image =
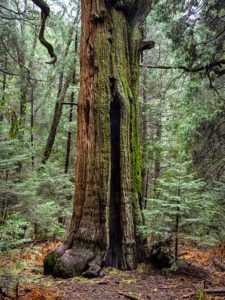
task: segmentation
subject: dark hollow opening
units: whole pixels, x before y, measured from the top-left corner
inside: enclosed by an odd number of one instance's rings
[[[121,107],[119,99],[116,96],[111,103],[110,108],[110,118],[111,140],[111,174],[110,205],[109,228],[109,240],[110,244],[108,256],[108,264],[113,267],[122,268],[122,235],[120,215],[121,182],[120,172],[120,133]]]
[[[90,104],[88,100],[85,107],[85,120],[88,127],[89,124],[89,120],[90,108]]]

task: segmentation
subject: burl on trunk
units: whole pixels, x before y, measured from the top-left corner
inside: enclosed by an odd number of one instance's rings
[[[122,1],[102,0],[82,0],[82,34],[80,54],[81,67],[80,90],[78,105],[78,120],[75,198],[73,214],[68,236],[62,247],[50,253],[44,260],[44,273],[65,278],[82,275],[89,277],[100,275],[102,264],[126,270],[135,268],[140,254],[140,240],[136,227],[142,223],[140,206],[141,188],[141,168],[139,134],[139,110],[138,97],[139,63],[140,51],[152,47],[152,43],[141,42],[141,27],[150,9],[151,1],[147,0],[126,0]]]

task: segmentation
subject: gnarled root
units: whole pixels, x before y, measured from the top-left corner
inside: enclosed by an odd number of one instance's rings
[[[83,276],[89,278],[97,277],[101,275],[101,270],[102,260],[99,254],[96,254],[96,251],[80,246],[78,246],[70,249],[66,249],[62,247],[49,253],[44,260],[44,275],[50,274],[56,277],[67,278],[78,276]]]

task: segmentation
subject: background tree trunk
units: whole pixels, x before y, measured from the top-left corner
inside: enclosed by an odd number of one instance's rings
[[[3,106],[5,102],[5,91],[7,87],[7,75],[8,74],[4,73],[2,75],[3,79],[2,77],[2,89],[1,87],[2,93],[1,102],[1,106]],[[8,62],[8,56],[6,51],[4,48],[4,69],[7,70]],[[2,112],[0,112],[0,122],[2,122],[4,118]],[[2,50],[1,47],[0,50]]]
[[[160,153],[156,153],[155,161],[154,172],[154,193],[157,194],[157,199],[159,196],[159,191],[157,191],[158,185],[158,181],[160,177],[161,173],[161,157]],[[162,138],[162,125],[161,116],[161,112],[159,112],[158,120],[156,122],[156,133],[155,140],[156,142],[160,142]]]
[[[72,74],[73,72],[70,67],[70,69],[66,79],[64,81],[64,68],[62,68],[61,73],[60,71],[58,90],[57,95],[57,99],[55,104],[54,113],[49,133],[48,138],[46,143],[42,160],[42,163],[45,164],[49,158],[55,141],[56,136],[59,123],[62,115],[63,107],[62,103],[64,100],[66,96],[66,94],[72,79]],[[67,57],[69,50],[71,44],[73,39],[73,35],[74,29],[71,27],[64,55],[65,59]]]
[[[32,170],[34,170],[34,153],[33,155],[34,147],[34,93],[35,85],[32,85],[31,89],[30,102],[30,141],[32,154],[31,158]]]
[[[146,208],[147,201],[146,201],[148,193],[148,188],[149,170],[149,166],[146,166],[147,160],[147,146],[146,148],[147,142],[147,134],[148,134],[147,130],[148,124],[147,115],[147,111],[146,106],[148,102],[147,93],[146,86],[147,88],[147,74],[146,70],[144,70],[143,77],[143,91],[142,100],[143,100],[141,112],[141,133],[142,153],[142,159],[143,157],[142,163],[143,161],[142,168],[142,201],[141,208]]]
[[[102,264],[108,265],[126,270],[135,268],[140,253],[137,249],[139,242],[137,226],[143,223],[140,208],[141,182],[140,135],[139,105],[138,100],[139,63],[141,36],[140,28],[150,8],[150,1],[129,2],[125,1],[118,4],[102,0],[97,1],[83,0],[82,5],[82,34],[80,56],[81,54],[81,83],[78,104],[78,126],[77,141],[76,180],[74,209],[68,237],[63,246],[46,257],[44,264],[46,274],[51,273],[56,276],[67,277],[76,276],[82,274],[89,277],[99,275]]]
[[[63,105],[62,104],[66,96],[67,91],[71,82],[71,76],[72,78],[71,71],[70,73],[66,79],[61,92],[58,98],[57,99],[54,110],[54,113],[47,141],[44,151],[42,162],[44,164],[46,163],[50,156],[55,140],[59,123],[61,118],[63,109]]]
[[[71,130],[69,130],[67,136],[66,156],[65,159],[65,173],[68,173],[69,169],[70,155],[71,150],[72,134]],[[76,67],[77,58],[76,56],[78,52],[78,27],[75,33],[75,37],[74,52],[74,68],[72,78],[72,83],[75,87],[76,81],[76,70],[75,65]],[[69,115],[69,123],[73,121],[73,115],[75,100],[75,94],[74,90],[71,94],[70,101],[71,101]]]

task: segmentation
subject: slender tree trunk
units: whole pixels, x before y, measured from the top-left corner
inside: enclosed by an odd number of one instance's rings
[[[59,123],[62,115],[63,107],[62,102],[64,101],[68,87],[71,82],[73,71],[69,70],[69,74],[67,74],[67,78],[65,80],[64,77],[64,67],[61,72],[60,71],[58,90],[57,94],[57,98],[54,110],[54,113],[49,133],[43,156],[42,163],[45,164],[49,158],[55,141],[56,136]],[[65,52],[64,57],[67,57],[72,40],[74,30],[72,26],[69,32],[69,36]]]
[[[30,105],[31,103],[30,112],[30,139],[32,152],[31,161],[32,166],[32,170],[34,170],[34,153],[33,155],[34,147],[34,85],[32,85],[31,88]]]
[[[38,233],[38,223],[35,223],[33,224],[34,228],[34,239],[37,237]]]
[[[2,205],[1,217],[0,224],[2,226],[4,226],[7,216],[8,206],[8,200],[6,199],[4,199]]]
[[[1,106],[3,106],[5,102],[5,92],[7,85],[7,74],[5,73],[3,73],[2,88],[2,93]],[[4,48],[5,59],[4,60],[4,69],[7,70],[8,64],[8,57],[7,53]],[[3,115],[0,111],[0,122],[4,121],[3,120]]]
[[[179,237],[179,209],[177,209],[176,221],[175,226],[175,259],[177,262],[178,258],[178,253]]]
[[[157,190],[158,186],[158,179],[160,178],[161,172],[161,157],[160,153],[156,153],[154,169],[154,192],[157,198],[159,198],[159,191]],[[156,137],[155,141],[158,142],[160,142],[162,138],[162,126],[161,117],[161,113],[160,111],[158,119],[156,123]]]
[[[72,137],[72,133],[69,129],[67,136],[67,145],[66,149],[65,168],[65,173],[68,173],[69,169],[70,154]],[[75,87],[76,81],[76,66],[77,60],[76,62],[76,57],[78,50],[78,27],[75,34],[74,57],[74,68],[72,78],[72,83]],[[74,90],[71,94],[71,101],[69,115],[69,123],[71,123],[73,119],[73,114],[75,97],[75,93]]]
[[[147,116],[146,105],[148,100],[147,99],[147,74],[146,70],[144,70],[143,79],[143,101],[141,113],[141,127],[142,131],[141,131],[142,151],[143,162],[142,167],[142,208],[146,207],[146,202],[148,186],[148,175],[149,171],[147,167],[146,168],[147,158],[147,151],[146,147],[147,141]]]
[[[64,64],[63,64],[60,71],[59,80],[58,86],[57,99],[59,98],[61,93],[62,93],[63,87],[64,75],[65,67],[64,69]],[[74,29],[72,25],[71,27],[68,34],[68,39],[65,51],[64,58],[64,59],[67,58],[71,44],[73,40],[73,35]]]
[[[71,149],[72,133],[70,129],[67,134],[67,142],[66,149],[65,166],[65,173],[67,174],[69,170],[70,152]],[[69,115],[69,123],[71,123],[73,119],[73,115],[74,103],[75,92],[74,91],[71,93],[71,97],[70,99],[71,101]],[[75,69],[74,71],[72,83],[75,84]]]
[[[23,39],[22,40],[17,40],[17,55],[19,66],[20,79],[19,77],[20,85],[20,98],[19,119],[19,124],[18,139],[23,142],[24,137],[24,133],[26,124],[27,106],[27,101],[28,87],[29,83],[27,79],[25,79],[28,73],[25,67],[25,48],[24,50],[25,45]],[[21,173],[23,165],[22,162],[18,162],[18,167],[17,169],[18,173]],[[21,29],[21,33],[23,36],[24,30],[24,25],[22,20]]]
[[[24,130],[26,118],[26,113],[27,99],[28,87],[28,83],[26,79],[24,79],[24,75],[28,76],[27,75],[27,71],[26,71],[23,66],[25,63],[25,59],[24,48],[23,50],[21,44],[18,49],[18,56],[20,75],[21,75],[20,80],[20,107],[19,111],[20,119],[20,137],[22,138],[24,134]]]
[[[76,178],[74,209],[68,236],[62,247],[48,255],[45,259],[44,264],[45,274],[50,273],[56,276],[67,277],[82,275],[90,277],[99,275],[102,265],[108,265],[126,270],[135,268],[139,255],[143,254],[137,249],[141,242],[137,232],[138,225],[142,224],[142,217],[140,209],[141,181],[140,136],[139,106],[138,99],[139,64],[141,37],[140,28],[150,8],[150,1],[120,1],[120,5],[117,1],[95,0],[82,0],[82,7],[81,72],[81,83],[78,104],[78,122],[77,143]]]
[[[68,74],[68,76],[65,80],[65,82],[62,90],[56,102],[54,112],[53,118],[50,129],[47,142],[45,147],[42,163],[45,164],[49,158],[54,144],[57,132],[58,127],[61,117],[63,109],[63,105],[62,104],[64,100],[69,86],[71,82],[71,74]]]
[[[19,66],[20,80],[20,126],[19,139],[23,139],[26,120],[27,101],[28,87],[29,84],[28,79],[25,79],[27,75],[29,75],[28,71],[25,66],[26,61],[25,52],[25,42],[24,38],[25,30],[25,24],[24,20],[21,20],[20,23],[20,38],[17,38],[17,46],[16,44],[17,50],[17,54]],[[25,1],[24,6],[25,11],[27,7],[27,1]]]
[[[150,171],[148,168],[146,176],[146,184],[144,194],[145,192],[144,196],[145,195],[144,205],[144,209],[147,209],[147,205],[148,201],[147,203],[148,195],[149,181],[149,176],[150,178],[149,173],[150,175]]]
[[[175,222],[175,250],[174,248],[175,252],[175,261],[179,260],[178,259],[179,251],[179,230],[180,216],[180,212],[179,205],[177,208],[177,212]],[[179,186],[178,192],[178,196],[180,199],[181,191]]]
[[[34,154],[34,114],[35,116],[34,107],[34,92],[36,83],[29,80],[30,88],[31,89],[30,92],[30,140],[32,152],[31,160],[32,170],[34,170],[34,160],[35,158],[33,152]],[[30,58],[29,67],[28,65],[29,70],[32,70],[33,66],[33,61],[35,49],[37,44],[38,34],[37,28],[35,28],[34,35],[34,39],[31,53]]]

